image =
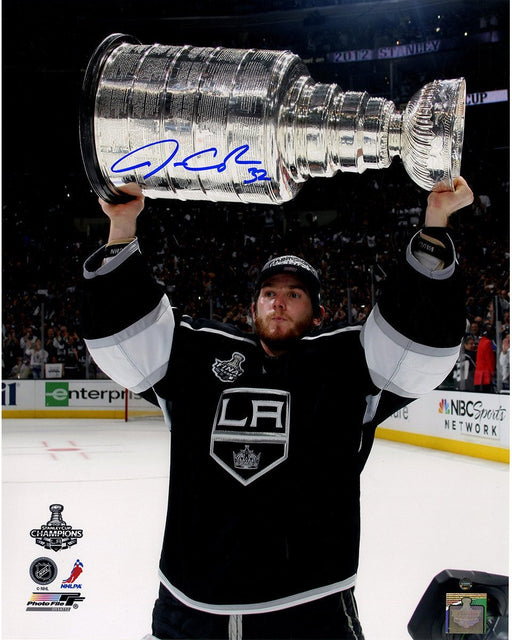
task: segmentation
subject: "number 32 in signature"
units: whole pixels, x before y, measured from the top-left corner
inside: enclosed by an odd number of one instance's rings
[[[166,139],[142,146],[124,155],[111,166],[111,170],[115,173],[124,173],[147,167],[151,170],[143,176],[145,180],[160,171],[174,159],[179,149],[179,142],[174,139]],[[244,159],[245,154],[249,151],[249,145],[245,144],[235,148],[224,157],[221,162],[211,164],[210,158],[217,159],[218,149],[213,147],[191,154],[184,159],[173,163],[173,167],[182,167],[188,171],[197,172],[215,170],[220,173],[226,170],[229,160],[233,158],[234,163],[242,165],[261,165],[261,161]],[[144,150],[157,145],[170,145],[170,152],[164,161],[154,168],[151,162],[144,158]],[[242,184],[251,184],[258,181],[268,181],[272,180],[267,175],[266,170],[255,166],[248,166],[247,171],[251,177]]]

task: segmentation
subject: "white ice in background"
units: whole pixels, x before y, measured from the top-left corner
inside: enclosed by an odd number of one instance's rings
[[[158,563],[166,511],[169,433],[162,422],[152,420],[125,423],[119,420],[18,420],[3,420],[3,531],[2,640],[139,640],[150,631],[152,606],[158,590]],[[385,441],[377,440],[362,476],[362,531],[360,568],[356,594],[366,640],[408,640],[407,623],[433,576],[445,569],[475,570],[508,575],[509,465]],[[84,564],[80,594],[86,598],[75,611],[56,613],[26,612],[26,604],[37,586],[28,575],[31,562],[42,555],[55,560],[60,572],[48,591],[60,591],[61,580],[68,577],[77,558]],[[74,547],[56,552],[39,547],[28,533],[50,520],[50,504],[63,504],[62,516],[68,525],[85,532]]]

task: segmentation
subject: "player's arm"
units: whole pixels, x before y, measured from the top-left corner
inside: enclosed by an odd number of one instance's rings
[[[449,265],[455,258],[452,242],[447,231],[449,217],[456,211],[472,203],[473,199],[473,194],[464,178],[460,177],[454,181],[454,190],[442,189],[437,191],[433,191],[429,194],[424,227],[411,243],[412,254],[424,267],[428,271],[439,271]]]
[[[134,199],[125,204],[111,205],[100,201],[101,207],[110,220],[109,241],[85,261],[84,268],[84,294],[83,315],[85,340],[92,357],[103,372],[121,385],[139,393],[150,388],[163,377],[167,368],[174,331],[174,317],[169,300],[153,279],[142,256],[136,236],[136,221],[144,206],[144,200],[139,191]]]
[[[455,190],[434,192],[429,195],[424,228],[412,238],[407,249],[404,261],[389,280],[383,293],[363,329],[362,336],[368,366],[374,383],[377,387],[406,398],[417,397],[434,389],[446,378],[456,362],[465,325],[464,289],[455,254],[455,250],[447,228],[450,215],[473,201],[473,194],[463,177],[455,180]]]
[[[121,243],[126,243],[135,239],[137,218],[143,210],[144,206],[144,197],[138,185],[131,183],[123,187],[123,191],[134,196],[129,202],[122,204],[110,204],[100,199],[98,200],[103,211],[110,221],[110,226],[108,244]]]

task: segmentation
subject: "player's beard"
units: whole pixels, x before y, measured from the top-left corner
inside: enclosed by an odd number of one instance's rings
[[[304,317],[291,323],[286,323],[285,330],[277,330],[277,327],[273,327],[271,317],[266,316],[262,317],[256,314],[254,320],[255,332],[259,339],[273,352],[277,355],[290,349],[296,341],[310,331],[313,326],[313,314]]]

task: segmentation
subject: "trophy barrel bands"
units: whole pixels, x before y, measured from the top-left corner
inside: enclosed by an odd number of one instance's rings
[[[83,145],[88,151],[88,174],[97,193],[111,202],[121,202],[123,184],[137,182],[145,196],[156,198],[266,203],[279,203],[293,198],[301,186],[283,165],[275,138],[279,110],[289,83],[308,71],[297,56],[288,51],[246,50],[204,47],[127,44],[118,38],[117,46],[101,47],[101,68],[87,93],[94,96],[94,117]]]
[[[85,171],[91,185],[96,194],[104,200],[110,203],[121,203],[130,201],[132,197],[113,188],[103,177],[98,160],[95,143],[95,108],[96,94],[101,77],[103,67],[110,54],[123,42],[138,44],[139,40],[129,35],[116,33],[109,36],[99,45],[90,60],[86,70],[82,87],[79,124],[81,153]]]

